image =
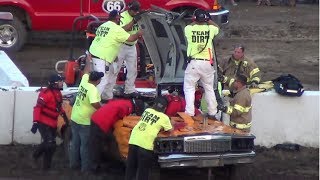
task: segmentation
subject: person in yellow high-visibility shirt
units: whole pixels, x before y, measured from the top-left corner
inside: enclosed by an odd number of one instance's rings
[[[212,56],[210,51],[207,49],[212,49],[213,45],[213,40],[215,36],[219,33],[219,26],[211,20],[207,12],[200,9],[194,10],[194,22],[191,24],[186,26],[184,30],[187,41],[187,48],[188,62],[189,62],[185,71],[184,82],[184,91],[186,102],[186,106],[185,111],[189,116],[194,116],[194,112],[195,88],[198,81],[200,80],[205,92],[205,96],[208,107],[208,111],[209,117],[216,118],[214,117],[217,112],[217,104],[216,97],[214,91],[214,75],[215,71],[210,61]]]
[[[120,19],[121,17],[119,11],[114,10],[109,13],[108,21],[99,26],[96,32],[96,36],[93,41],[89,49],[90,54],[92,55],[93,67],[94,71],[104,72],[104,76],[101,80],[100,84],[97,87],[100,93],[103,100],[108,100],[113,98],[113,88],[115,84],[113,81],[117,68],[114,62],[119,52],[121,45],[125,42],[134,42],[142,35],[142,31],[140,30],[133,34],[130,34],[123,29],[120,25]]]
[[[158,134],[161,129],[164,129],[164,131],[169,131],[173,128],[169,117],[164,113],[167,107],[168,103],[165,97],[157,97],[154,104],[152,108],[147,108],[143,113],[139,121],[132,131],[129,141],[129,149],[127,161],[127,166],[125,176],[125,180],[131,180],[135,179],[140,180],[148,180],[150,171],[152,166],[153,158],[154,141]]]

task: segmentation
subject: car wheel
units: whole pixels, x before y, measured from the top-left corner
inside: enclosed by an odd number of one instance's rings
[[[27,33],[25,25],[16,17],[14,17],[14,19],[12,21],[8,20],[0,20],[0,49],[2,50],[15,52],[13,51],[19,51],[25,43],[27,38]]]

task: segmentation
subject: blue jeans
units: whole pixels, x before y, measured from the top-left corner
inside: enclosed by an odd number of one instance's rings
[[[77,168],[81,166],[81,171],[88,171],[90,170],[89,163],[89,141],[90,129],[90,125],[82,125],[78,124],[73,121],[71,121],[71,129],[72,133],[71,140],[70,152],[69,156],[70,162],[70,167],[73,168]]]

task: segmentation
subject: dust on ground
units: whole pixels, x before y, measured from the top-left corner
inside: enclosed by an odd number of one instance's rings
[[[216,49],[219,59],[227,58],[232,53],[232,45],[239,43],[246,45],[246,55],[255,60],[263,74],[263,80],[270,80],[284,73],[291,73],[299,78],[307,90],[319,90],[319,5],[305,5],[299,4],[294,8],[283,6],[266,7],[268,6],[256,7],[254,2],[240,2],[238,6],[230,8],[230,22],[228,26],[223,27],[224,37],[218,40]],[[298,151],[277,150],[273,148],[269,149],[257,147],[257,156],[253,164],[241,165],[233,168],[235,179],[319,179],[319,148],[302,148]],[[76,171],[71,171],[63,157],[63,152],[61,146],[57,150],[54,159],[52,171],[44,172],[31,168],[30,157],[33,146],[0,146],[0,179],[12,178],[17,179],[123,179],[123,168],[106,168],[104,173],[97,176],[90,175],[86,176]],[[39,86],[45,84],[47,75],[54,72],[54,66],[57,60],[68,59],[69,55],[69,40],[57,40],[55,36],[49,37],[49,41],[42,41],[48,38],[47,33],[41,33],[42,37],[35,32],[29,43],[21,52],[8,54],[29,80],[32,86]],[[173,179],[198,180],[207,179],[206,171],[202,169],[180,169],[176,170],[161,170],[161,179]],[[226,169],[213,169],[213,174],[217,175],[216,179],[226,179]],[[84,52],[84,43],[78,43],[75,52],[76,56]]]

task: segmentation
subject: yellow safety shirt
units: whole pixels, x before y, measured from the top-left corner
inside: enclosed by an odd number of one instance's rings
[[[77,123],[77,124],[86,125],[90,125],[90,121],[91,115],[97,110],[90,104],[95,103],[102,101],[101,100],[100,93],[99,93],[97,88],[92,84],[88,82],[89,78],[89,74],[84,74],[82,77],[81,83],[80,83],[75,103],[72,109],[71,118],[71,120]]]

